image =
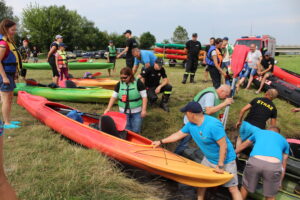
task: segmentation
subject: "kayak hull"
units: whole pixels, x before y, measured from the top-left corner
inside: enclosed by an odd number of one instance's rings
[[[92,69],[111,69],[113,68],[113,64],[111,63],[96,63],[78,62],[70,62],[68,65],[69,69],[71,70],[75,70]],[[23,67],[24,69],[39,70],[50,70],[51,68],[52,67],[48,64],[50,63],[23,63]]]
[[[263,89],[266,90],[272,88],[276,89],[278,92],[278,94],[281,98],[286,100],[297,106],[300,106],[300,88],[299,88],[292,84],[286,82],[274,76],[272,76],[266,80]],[[260,86],[260,82],[258,78],[259,77],[256,77],[253,82],[258,87]]]
[[[23,83],[16,83],[17,86],[14,91],[14,94],[16,94],[20,91],[25,91],[31,94],[41,96],[46,98],[50,100],[62,101],[79,102],[92,102],[107,103],[112,95],[113,91],[111,90],[104,89],[100,88],[88,88],[84,89],[70,88],[51,88],[47,87],[29,86]]]
[[[185,44],[167,44],[159,43],[155,43],[156,46],[162,48],[169,48],[180,49],[184,49],[185,48]]]
[[[154,52],[160,53],[173,54],[187,55],[186,51],[185,50],[171,49],[156,48],[154,48]]]
[[[274,66],[273,75],[283,80],[284,81],[294,85],[299,88],[300,88],[300,75],[298,75],[295,73],[290,73],[287,71],[277,66]]]
[[[127,140],[121,139],[95,129],[90,127],[89,124],[92,123],[99,122],[95,119],[84,116],[84,123],[77,122],[54,110],[58,108],[71,109],[70,107],[50,101],[42,97],[31,95],[21,90],[18,95],[18,104],[24,107],[29,113],[54,130],[77,143],[89,148],[98,150],[100,152],[106,155],[128,164],[168,178],[185,184],[197,187],[211,187],[223,184],[233,177],[229,173],[221,174],[213,173],[213,169],[194,162],[161,148],[155,148],[151,145],[152,141],[137,134],[130,131],[128,131]]]
[[[84,87],[101,87],[107,89],[113,90],[118,82],[118,81],[110,79],[105,78],[93,79],[74,78],[73,78],[69,79],[74,82],[77,85],[75,86]]]

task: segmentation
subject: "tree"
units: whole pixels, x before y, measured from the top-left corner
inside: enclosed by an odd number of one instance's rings
[[[167,44],[171,43],[170,42],[168,39],[164,39],[162,42],[162,43]]]
[[[64,37],[64,43],[68,44],[68,49],[70,50],[78,48],[86,50],[96,50],[105,44],[101,41],[107,40],[106,35],[99,31],[98,27],[95,27],[94,23],[79,15],[76,11],[72,11],[67,9],[63,6],[57,7],[59,6],[40,7],[36,4],[30,4],[23,12],[23,27],[25,31],[25,35],[30,39],[31,43],[38,46],[39,48],[44,50],[48,50],[50,44],[54,39],[55,35],[59,34]]]
[[[187,42],[189,38],[188,39],[188,34],[186,29],[184,27],[180,26],[178,26],[175,30],[173,34],[172,41],[174,43],[183,44]]]
[[[111,39],[114,43],[114,44],[117,48],[121,48],[125,46],[126,38],[123,34],[121,35],[120,35],[116,33],[111,33],[108,37],[110,41]],[[106,47],[108,44],[107,42]]]
[[[1,21],[6,18],[13,20],[17,22],[18,20],[16,19],[18,18],[13,15],[13,11],[11,7],[7,6],[4,0],[0,0],[0,21]]]
[[[143,33],[140,37],[140,48],[143,49],[150,49],[150,47],[151,47],[155,44],[156,40],[155,36],[153,35],[149,32],[147,32]]]

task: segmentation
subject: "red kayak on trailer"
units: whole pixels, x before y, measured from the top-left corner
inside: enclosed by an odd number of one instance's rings
[[[300,74],[297,74],[293,72],[290,72],[281,68],[277,66],[274,66],[274,68],[273,75],[283,80],[284,81],[289,83],[295,85],[295,86],[300,88]]]
[[[165,58],[171,59],[182,60],[187,60],[187,56],[185,55],[179,55],[165,54]]]
[[[155,49],[154,47],[154,52],[161,53],[170,54],[174,54],[187,55],[186,51],[185,50],[173,49],[156,48]]]

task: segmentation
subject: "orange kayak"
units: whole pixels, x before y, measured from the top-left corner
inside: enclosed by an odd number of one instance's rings
[[[101,87],[106,89],[110,89],[113,90],[115,86],[118,82],[117,80],[113,80],[108,78],[88,79],[80,78],[71,78],[70,80],[74,82],[77,85],[75,86],[86,87]]]
[[[184,184],[197,187],[212,187],[221,185],[230,180],[233,176],[229,173],[219,174],[215,173],[212,168],[207,167],[187,159],[162,148],[155,148],[151,145],[152,141],[142,136],[130,131],[128,131],[126,139],[121,139],[104,132],[100,131],[89,126],[92,123],[98,123],[99,118],[94,118],[87,115],[83,115],[83,124],[67,117],[62,111],[66,109],[71,110],[72,108],[64,105],[49,101],[43,97],[31,95],[25,92],[21,91],[18,94],[18,104],[24,107],[29,113],[54,130],[64,136],[88,148],[95,149],[104,154],[125,163],[165,177]]]

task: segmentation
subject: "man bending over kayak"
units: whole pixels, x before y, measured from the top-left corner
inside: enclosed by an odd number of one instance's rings
[[[236,149],[236,153],[239,154],[240,152],[253,144],[253,149],[250,154],[250,157],[247,162],[246,166],[244,170],[243,179],[243,185],[241,189],[241,192],[243,199],[246,199],[248,192],[254,193],[256,189],[258,183],[261,178],[263,179],[263,193],[266,200],[275,200],[275,197],[280,187],[285,174],[286,165],[289,153],[289,145],[287,141],[283,136],[279,134],[280,130],[278,127],[272,126],[267,130],[263,130],[256,127],[251,124],[247,130],[251,136]]]
[[[139,67],[139,64],[143,64],[144,65],[142,69],[142,71],[147,68],[150,67],[154,67],[154,64],[157,58],[152,51],[145,50],[141,50],[138,48],[134,48],[133,50],[132,48],[132,53],[135,58],[134,62],[133,73],[134,74],[136,73]]]
[[[228,182],[223,185],[223,186],[228,188],[234,200],[241,200],[242,198],[240,193],[238,189],[238,182],[236,160],[236,155],[234,151],[233,146],[226,135],[224,128],[221,122],[217,119],[213,117],[203,114],[202,108],[200,104],[196,102],[190,102],[180,110],[186,114],[189,121],[182,129],[166,138],[158,141],[155,141],[151,144],[155,147],[165,143],[172,143],[178,141],[187,136],[191,135],[193,139],[204,154],[204,157],[201,163],[206,166],[214,168],[216,173],[224,173],[225,170],[235,176]],[[204,200],[206,188],[198,188],[197,192],[198,200]]]

